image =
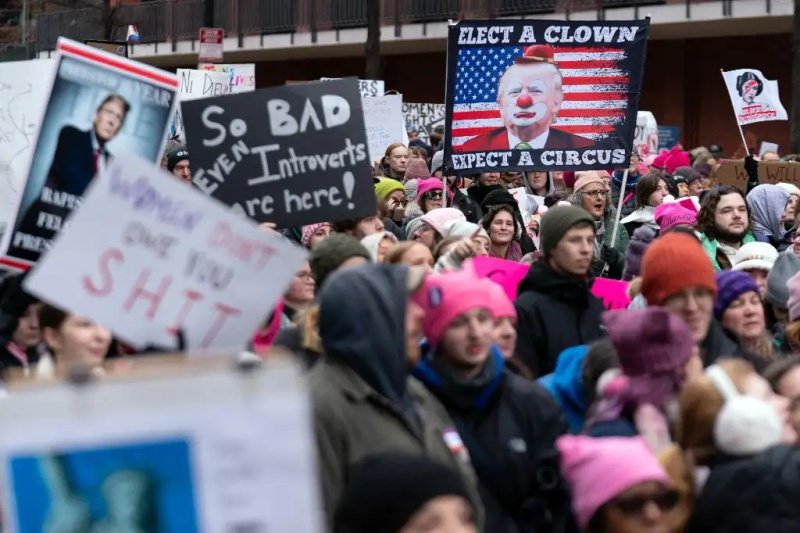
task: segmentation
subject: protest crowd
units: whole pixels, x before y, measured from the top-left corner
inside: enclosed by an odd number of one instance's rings
[[[768,183],[759,179],[759,166],[781,154],[746,155],[746,179],[741,188],[719,183],[714,172],[732,155],[717,144],[687,150],[680,146],[645,156],[632,151],[624,164],[599,170],[455,172],[445,155],[445,128],[434,128],[424,143],[409,126],[407,143],[391,143],[370,167],[376,210],[358,218],[325,220],[290,228],[262,222],[259,231],[308,251],[273,310],[252,336],[241,339],[242,357],[257,361],[288,357],[302,367],[310,396],[320,496],[326,530],[338,533],[585,532],[589,533],[724,532],[776,533],[800,531],[800,242],[800,188],[790,183]],[[0,282],[0,369],[5,380],[71,377],[78,369],[100,378],[124,371],[130,360],[182,349],[174,346],[133,347],[97,321],[69,311],[25,289],[26,274],[7,271]],[[160,160],[164,172],[187,188],[196,176],[193,145],[169,140]],[[190,142],[192,118],[184,116]]]

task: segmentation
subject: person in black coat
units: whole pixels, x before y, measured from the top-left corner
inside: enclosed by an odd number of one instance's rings
[[[800,450],[796,446],[780,445],[769,449],[753,457],[734,461],[713,469],[696,502],[686,532],[691,533],[796,533],[800,527]]]
[[[502,353],[493,343],[494,319],[491,298],[491,280],[477,279],[470,273],[459,272],[428,278],[417,298],[426,310],[423,328],[427,341],[423,348],[424,355],[413,372],[446,408],[471,459],[479,481],[479,492],[486,511],[486,531],[505,533],[560,531],[570,522],[569,497],[559,473],[555,439],[568,431],[560,410],[550,395],[537,383],[528,381],[507,371]]]
[[[553,372],[558,355],[565,349],[571,346],[589,343],[603,336],[601,324],[601,315],[604,310],[603,302],[591,293],[588,272],[591,264],[595,234],[595,226],[592,218],[585,210],[572,206],[558,206],[549,210],[541,219],[540,242],[542,259],[533,265],[519,286],[515,306],[518,317],[517,331],[518,335],[516,354],[533,372],[538,377]]]
[[[481,205],[481,209],[486,215],[492,207],[500,205],[506,205],[513,208],[518,225],[522,230],[518,239],[523,255],[536,251],[536,246],[530,237],[524,229],[527,227],[527,222],[523,217],[519,209],[519,205],[511,193],[504,189],[501,188],[491,191],[486,195]]]

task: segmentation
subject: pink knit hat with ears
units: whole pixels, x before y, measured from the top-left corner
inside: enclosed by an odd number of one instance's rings
[[[501,318],[512,317],[516,322],[517,316],[516,309],[503,288],[498,284],[493,281],[489,287],[490,293],[488,296],[492,311],[495,318]]]
[[[301,244],[309,249],[310,246],[310,241],[315,231],[319,228],[325,226],[332,228],[332,223],[328,222],[322,222],[308,225],[302,227],[302,231]]]
[[[487,279],[478,279],[470,270],[431,275],[427,276],[421,289],[414,293],[413,299],[425,312],[423,323],[424,334],[431,346],[438,347],[447,328],[458,316],[472,309],[483,308],[492,313],[493,309],[491,294],[493,282]]]
[[[556,444],[561,456],[561,472],[571,488],[573,511],[581,529],[585,530],[595,513],[604,505],[628,489],[640,483],[655,481],[672,487],[670,479],[641,437],[611,437],[595,438],[584,436],[566,435],[557,439]]]

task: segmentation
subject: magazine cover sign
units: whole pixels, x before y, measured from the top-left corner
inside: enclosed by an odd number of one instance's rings
[[[451,27],[448,41],[447,128],[445,155],[457,173],[509,170],[577,170],[602,169],[625,164],[632,147],[649,24],[647,19],[639,21],[601,21],[597,22],[533,20],[507,21],[465,21]]]
[[[173,110],[178,83],[175,75],[161,70],[65,39],[60,39],[57,46],[58,55],[54,66],[55,70],[39,131],[26,173],[26,181],[4,239],[0,264],[26,270],[50,249],[52,240],[64,226],[71,212],[81,205],[82,195],[92,180],[111,164],[115,156],[125,153],[133,154],[153,162],[159,161],[166,138],[166,130]]]

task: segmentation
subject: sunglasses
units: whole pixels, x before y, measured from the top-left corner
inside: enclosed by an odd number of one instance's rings
[[[609,505],[615,507],[624,515],[630,518],[637,518],[643,515],[645,506],[650,502],[654,503],[658,507],[661,512],[667,512],[673,509],[677,506],[679,499],[679,495],[677,491],[669,490],[655,494],[636,496],[628,498],[619,498],[611,501]]]
[[[442,197],[442,192],[440,191],[429,191],[423,194],[424,199],[432,200],[437,199],[441,199]]]

